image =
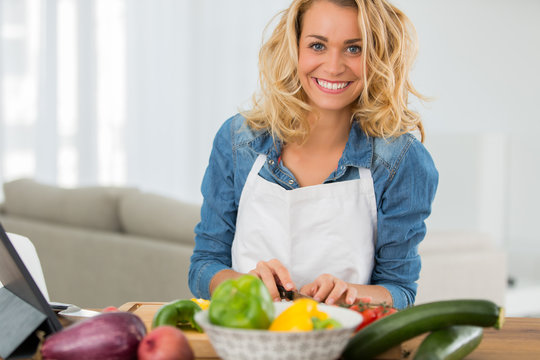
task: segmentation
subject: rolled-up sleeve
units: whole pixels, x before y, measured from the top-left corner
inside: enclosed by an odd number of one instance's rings
[[[201,220],[195,228],[195,245],[191,261],[189,273],[189,286],[192,293],[199,298],[210,298],[209,286],[212,278],[218,271],[231,268],[231,247],[234,235],[237,210],[235,205],[234,186],[234,166],[231,126],[231,121],[226,121],[215,137],[209,161],[201,187],[203,202],[201,209]]]
[[[389,169],[389,175],[378,205],[377,238],[374,269],[372,275],[371,283],[385,287],[391,293],[394,308],[403,309],[414,304],[421,265],[421,261],[418,251],[418,246],[426,234],[425,220],[430,214],[438,183],[438,173],[431,157],[422,144],[417,141],[413,141],[402,159]]]

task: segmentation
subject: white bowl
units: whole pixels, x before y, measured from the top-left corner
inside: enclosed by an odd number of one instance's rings
[[[329,360],[338,358],[342,352],[357,326],[362,322],[362,316],[355,311],[341,307],[319,304],[318,309],[327,313],[330,317],[335,319],[341,323],[342,328],[337,329],[319,330],[303,332],[280,332],[264,330],[253,330],[230,328],[210,324],[207,310],[195,314],[195,320],[204,330],[219,357],[225,360],[275,360],[284,359]],[[276,316],[292,304],[292,302],[274,302]]]

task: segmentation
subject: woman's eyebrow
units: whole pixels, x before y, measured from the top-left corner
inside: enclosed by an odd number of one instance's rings
[[[362,42],[362,39],[360,38],[352,38],[354,39],[349,39],[344,41],[345,46],[346,45],[353,44],[358,42]],[[328,42],[328,38],[325,37],[320,35],[310,34],[311,35],[307,35],[307,37],[311,37],[315,38],[324,42]]]
[[[325,37],[324,36],[311,34],[312,35],[307,35],[307,37],[312,37],[325,42],[328,42],[328,39]]]
[[[355,39],[351,39],[344,41],[344,44],[348,45],[349,44],[353,44],[358,42],[362,42],[362,39],[360,38],[353,38]]]

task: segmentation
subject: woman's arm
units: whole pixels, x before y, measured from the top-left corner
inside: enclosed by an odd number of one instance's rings
[[[413,305],[415,299],[417,286],[421,265],[421,261],[418,251],[418,245],[423,240],[426,233],[425,220],[430,214],[438,182],[438,173],[430,155],[420,142],[413,140],[402,158],[389,168],[389,177],[378,201],[377,240],[375,251],[375,263],[371,279],[371,284],[383,287],[391,294],[393,306],[400,309]]]
[[[228,279],[236,278],[245,274],[237,272],[231,269],[224,269],[214,274],[210,282],[209,288],[210,294],[212,294],[216,287],[224,281]]]
[[[234,236],[237,210],[235,203],[232,134],[232,119],[228,119],[220,129],[215,137],[209,163],[204,176],[201,189],[204,200],[201,209],[201,220],[195,229],[195,246],[191,261],[189,273],[189,285],[192,292],[196,297],[210,299],[211,283],[215,286],[221,277],[213,278],[222,271],[230,270],[232,264],[231,255],[231,247]]]

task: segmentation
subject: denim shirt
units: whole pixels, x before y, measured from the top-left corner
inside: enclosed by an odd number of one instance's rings
[[[370,168],[373,178],[377,208],[377,237],[375,247],[375,262],[370,284],[383,286],[390,292],[395,307],[401,309],[414,304],[421,262],[417,249],[426,232],[425,220],[430,213],[438,182],[438,173],[429,153],[413,135],[407,134],[391,139],[368,137],[355,122],[351,128],[347,144],[336,169],[323,183],[328,183],[358,179],[358,167]],[[279,160],[282,144],[265,130],[254,131],[247,126],[244,117],[238,114],[224,123],[215,137],[211,154],[201,187],[203,198],[200,223],[195,227],[195,246],[189,273],[189,286],[195,297],[210,298],[209,287],[212,277],[221,270],[231,268],[231,248],[235,232],[237,212],[243,187],[254,162],[259,154],[266,154],[267,160],[259,174],[266,180],[280,185],[286,189],[295,189],[299,187],[294,176]]]

